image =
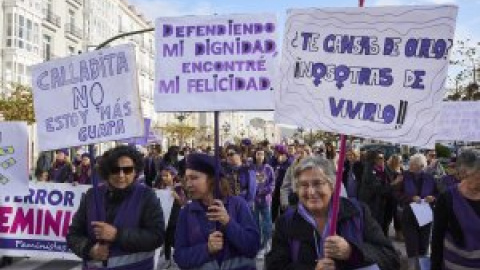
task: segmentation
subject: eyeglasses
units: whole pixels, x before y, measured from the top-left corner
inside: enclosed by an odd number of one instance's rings
[[[231,152],[227,152],[229,153],[226,155],[230,157],[236,155],[234,154],[238,154],[236,152],[232,151]]]
[[[313,180],[315,181],[307,182],[299,182],[298,186],[299,188],[299,190],[304,191],[308,190],[309,187],[311,187],[315,190],[320,190],[331,182],[327,181],[329,180]]]
[[[111,173],[114,174],[119,174],[121,170],[124,174],[129,175],[127,174],[132,174],[134,170],[134,166],[127,166],[121,167],[117,166],[119,167],[114,167],[111,169]]]

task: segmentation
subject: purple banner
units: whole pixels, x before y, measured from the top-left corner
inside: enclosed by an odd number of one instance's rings
[[[66,242],[55,241],[43,240],[21,239],[0,239],[0,249],[6,249],[29,250],[41,251],[58,252],[71,252],[67,246]]]

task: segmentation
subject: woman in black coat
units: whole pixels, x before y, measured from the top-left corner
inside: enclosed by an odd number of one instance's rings
[[[330,161],[319,157],[308,157],[300,162],[295,169],[294,180],[300,201],[297,207],[290,209],[276,221],[272,243],[272,248],[266,258],[266,270],[331,269],[355,269],[376,264],[380,269],[389,270],[399,270],[399,258],[389,240],[383,234],[380,228],[371,215],[367,207],[357,201],[344,198],[340,200],[338,219],[335,236],[328,236],[330,221],[330,207],[334,184],[335,171]]]
[[[392,211],[388,208],[389,206],[388,202],[393,198],[393,182],[388,170],[386,170],[384,154],[381,151],[376,150],[367,152],[365,164],[365,168],[359,190],[359,195],[358,199],[368,205],[374,218],[380,225],[385,235],[388,235],[389,223],[386,222],[388,213]]]

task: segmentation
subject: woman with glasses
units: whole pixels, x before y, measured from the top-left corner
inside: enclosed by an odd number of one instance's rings
[[[129,146],[119,146],[108,151],[103,155],[98,169],[101,178],[105,179],[105,185],[101,185],[96,189],[89,189],[82,200],[80,206],[75,215],[66,238],[68,246],[72,251],[84,261],[84,269],[105,269],[118,270],[122,269],[139,270],[147,270],[154,269],[154,251],[164,243],[164,220],[161,206],[155,193],[148,187],[138,182],[138,177],[143,169],[143,155],[134,148]]]
[[[407,256],[408,258],[409,268],[414,267],[417,263],[418,258],[427,255],[430,239],[431,223],[423,226],[419,225],[411,207],[411,203],[428,203],[433,207],[438,190],[434,179],[432,175],[424,171],[427,165],[426,157],[421,154],[415,154],[410,158],[409,169],[400,176],[401,184],[396,188],[395,195],[401,207],[401,213],[402,228],[404,236]]]
[[[399,259],[391,243],[383,234],[380,228],[371,215],[367,207],[356,201],[341,197],[335,236],[328,236],[331,218],[331,200],[335,183],[335,170],[330,160],[318,157],[306,157],[296,167],[294,173],[294,180],[299,198],[299,203],[296,208],[291,208],[276,221],[272,244],[272,248],[266,258],[266,268],[270,270],[283,269],[313,269],[317,270],[338,269],[354,269],[377,264],[380,269],[388,270],[399,269]]]
[[[233,195],[242,197],[247,202],[251,209],[253,209],[255,199],[256,191],[256,174],[254,170],[247,164],[242,161],[242,153],[240,148],[234,145],[227,146],[227,163],[225,169],[226,176],[230,184],[231,192],[232,190]]]
[[[460,184],[452,186],[444,193],[439,196],[434,211],[434,220],[432,240],[431,269],[480,269],[480,158],[480,151],[476,150],[465,150],[459,156],[457,160],[458,176],[462,180]]]
[[[174,260],[181,269],[193,269],[252,270],[256,269],[255,258],[260,246],[260,237],[257,225],[245,200],[237,196],[231,196],[228,183],[222,177],[219,183],[214,180],[217,169],[214,158],[205,154],[196,153],[188,156],[186,163],[186,187],[192,201],[181,209],[176,227]]]

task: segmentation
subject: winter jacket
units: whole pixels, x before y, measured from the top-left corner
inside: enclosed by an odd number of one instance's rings
[[[120,248],[124,252],[132,253],[152,251],[161,246],[164,243],[165,229],[163,214],[160,202],[153,190],[145,186],[145,190],[141,197],[140,201],[139,228],[117,228],[117,235],[114,244]],[[96,241],[90,238],[88,233],[89,227],[87,215],[91,204],[91,200],[94,200],[94,191],[92,187],[87,192],[81,201],[79,208],[74,216],[66,238],[68,246],[76,255],[84,260],[90,260],[89,253]],[[120,214],[117,211],[123,200],[132,194],[133,184],[121,192],[108,190],[102,198],[105,202],[106,223],[113,224],[116,216]]]
[[[181,269],[219,269],[220,264],[223,270],[251,270],[255,269],[255,258],[260,246],[260,235],[256,222],[253,217],[251,211],[244,200],[240,197],[236,196],[231,196],[224,201],[225,207],[230,217],[230,221],[226,226],[222,226],[218,223],[208,221],[206,215],[206,208],[201,202],[194,200],[188,204],[181,210],[177,223],[175,238],[175,247],[174,260]],[[208,237],[215,230],[222,231],[224,238],[224,248],[218,253],[213,255],[208,252]],[[240,267],[232,267],[236,265]]]
[[[385,237],[380,227],[373,218],[365,205],[360,204],[360,209],[355,206],[349,199],[342,198],[340,204],[337,228],[337,232],[348,241],[352,248],[352,256],[346,261],[342,261],[336,260],[336,269],[355,269],[377,263],[381,270],[396,270],[400,269],[400,260],[389,239]],[[266,257],[266,270],[272,270],[280,269],[285,270],[314,270],[316,265],[317,255],[315,250],[315,246],[313,234],[315,229],[296,209],[295,212],[290,219],[287,214],[282,215],[277,221],[275,225],[275,230],[272,241],[272,248]],[[363,237],[359,237],[357,234],[349,236],[342,235],[343,229],[348,224],[362,218]],[[292,239],[300,240],[297,260],[294,261],[291,247]],[[363,210],[363,214],[359,212]]]

